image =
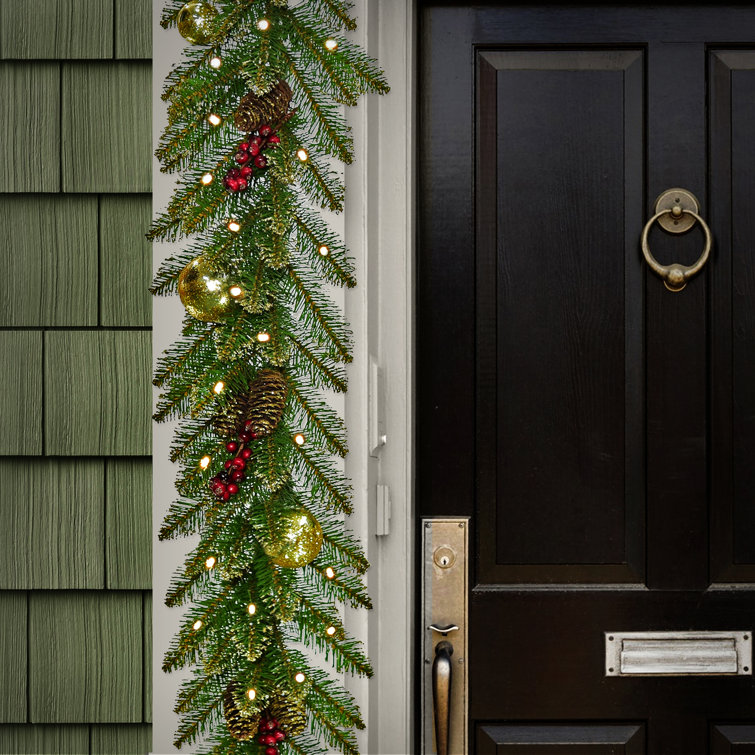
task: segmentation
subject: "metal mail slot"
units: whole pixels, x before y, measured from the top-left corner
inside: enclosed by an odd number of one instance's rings
[[[734,675],[752,675],[752,634],[750,630],[734,631],[658,632],[605,632],[605,676],[641,676]]]

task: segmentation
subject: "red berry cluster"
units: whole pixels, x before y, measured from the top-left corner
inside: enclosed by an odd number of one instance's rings
[[[246,190],[252,175],[254,167],[261,170],[267,167],[267,159],[261,152],[267,148],[277,146],[280,142],[280,138],[269,125],[263,125],[258,130],[257,134],[251,136],[245,141],[240,144],[234,158],[241,167],[229,169],[223,181],[225,188],[234,193],[242,192]]]
[[[279,726],[278,722],[275,718],[263,716],[260,723],[258,742],[265,747],[264,751],[264,755],[278,755],[279,751],[277,745],[286,738],[286,734]]]
[[[247,420],[244,428],[238,435],[238,442],[232,441],[226,442],[226,450],[233,455],[224,462],[224,470],[213,477],[210,481],[210,489],[218,499],[226,501],[239,491],[238,483],[245,479],[245,470],[248,460],[252,454],[252,450],[244,445],[258,437],[250,429],[252,422]]]

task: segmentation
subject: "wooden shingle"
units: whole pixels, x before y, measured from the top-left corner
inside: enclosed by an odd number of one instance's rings
[[[115,57],[122,59],[149,59],[152,55],[152,0],[115,0]]]
[[[144,679],[144,699],[143,720],[146,722],[152,722],[153,691],[153,675],[152,668],[153,658],[152,605],[153,595],[151,591],[143,593],[144,637],[144,665],[143,669]]]
[[[147,455],[151,454],[150,405],[151,334],[146,331],[47,331],[45,335],[45,431],[47,453],[51,455]]]
[[[0,691],[0,723],[26,721],[27,717],[27,594],[22,592],[1,592],[0,597],[0,614],[3,620],[3,628],[0,632]],[[4,752],[2,731],[0,727],[0,753]]]
[[[0,459],[0,507],[3,513],[3,525],[0,529],[0,589],[100,589],[104,587],[104,557],[102,545],[104,534],[104,461],[99,459],[39,459],[32,464],[14,459]]]
[[[151,462],[149,458],[139,459],[111,459],[107,461],[106,506],[106,518],[107,524],[106,543],[107,589],[149,589],[151,585],[152,553],[151,530]]]
[[[97,324],[98,247],[97,218],[97,197],[82,195],[10,195],[0,195],[0,262],[3,272],[0,282],[0,326],[92,326]]]
[[[89,752],[89,727],[85,725],[38,725],[23,724],[19,725],[0,725],[0,755],[84,755]]]
[[[152,739],[151,726],[147,724],[138,724],[128,725],[123,724],[119,725],[93,725],[91,731],[91,753],[98,755],[145,755],[150,752]]]
[[[119,61],[95,64],[63,63],[62,88],[62,190],[68,192],[87,192],[118,193],[149,192],[151,187],[151,67],[149,63]]]
[[[96,723],[142,722],[142,594],[138,592],[74,592],[54,591],[33,593],[29,597],[29,690],[30,720],[35,723],[87,722]]]
[[[100,295],[101,326],[150,326],[152,303],[149,289],[152,273],[152,248],[145,236],[150,224],[151,214],[151,197],[147,195],[116,195],[102,197],[100,203],[101,282]]]
[[[113,53],[113,0],[9,0],[0,0],[0,57],[7,59],[76,59],[111,58]]]
[[[0,455],[36,455],[42,453],[42,333],[33,331],[0,331],[0,425],[4,429],[0,434]]]
[[[60,73],[58,63],[6,63],[0,63],[0,91],[2,95],[2,105],[0,109],[0,192],[57,192],[60,186]]]

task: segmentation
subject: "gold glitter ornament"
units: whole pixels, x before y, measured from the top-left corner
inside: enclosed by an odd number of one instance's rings
[[[229,732],[235,739],[242,741],[250,740],[255,738],[257,734],[261,717],[259,714],[251,715],[246,714],[241,711],[236,701],[237,685],[231,684],[226,689],[223,698],[223,709],[224,715]]]
[[[287,115],[290,101],[292,97],[292,91],[285,80],[280,80],[270,91],[258,96],[252,92],[242,97],[234,118],[235,124],[239,130],[250,133],[267,124],[273,126],[279,122]]]
[[[178,292],[182,303],[190,314],[198,320],[215,322],[224,320],[233,314],[239,305],[229,293],[231,285],[226,274],[216,269],[206,262],[203,257],[199,256],[190,262],[180,273],[178,281]]]
[[[177,14],[177,25],[179,33],[188,41],[193,44],[206,44],[211,41],[213,32],[213,23],[218,11],[212,3],[197,0],[193,0],[184,5]]]
[[[284,513],[277,518],[270,543],[264,549],[266,553],[277,566],[288,568],[296,568],[304,566],[313,560],[319,553],[322,547],[323,537],[322,529],[313,515],[304,508],[297,508]]]

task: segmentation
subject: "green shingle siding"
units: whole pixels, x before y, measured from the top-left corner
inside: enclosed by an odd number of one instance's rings
[[[63,63],[61,144],[62,190],[68,192],[151,192],[151,64],[146,62],[124,62]]]
[[[0,194],[0,262],[4,278],[0,303],[0,327],[81,326],[97,326],[98,252],[97,234],[98,218],[97,196],[83,195]]]
[[[0,516],[0,608],[4,621],[0,643],[0,754],[143,755],[151,749],[151,389],[151,302],[147,290],[151,274],[151,249],[144,237],[151,216],[151,0],[0,0],[0,367]]]
[[[151,365],[151,339],[148,331],[47,331],[45,335],[45,439],[47,452],[52,455],[150,455],[151,449],[150,416],[149,412],[151,396],[149,376]]]
[[[42,333],[37,331],[0,331],[0,423],[3,429],[0,433],[0,455],[36,455],[42,453]]]

